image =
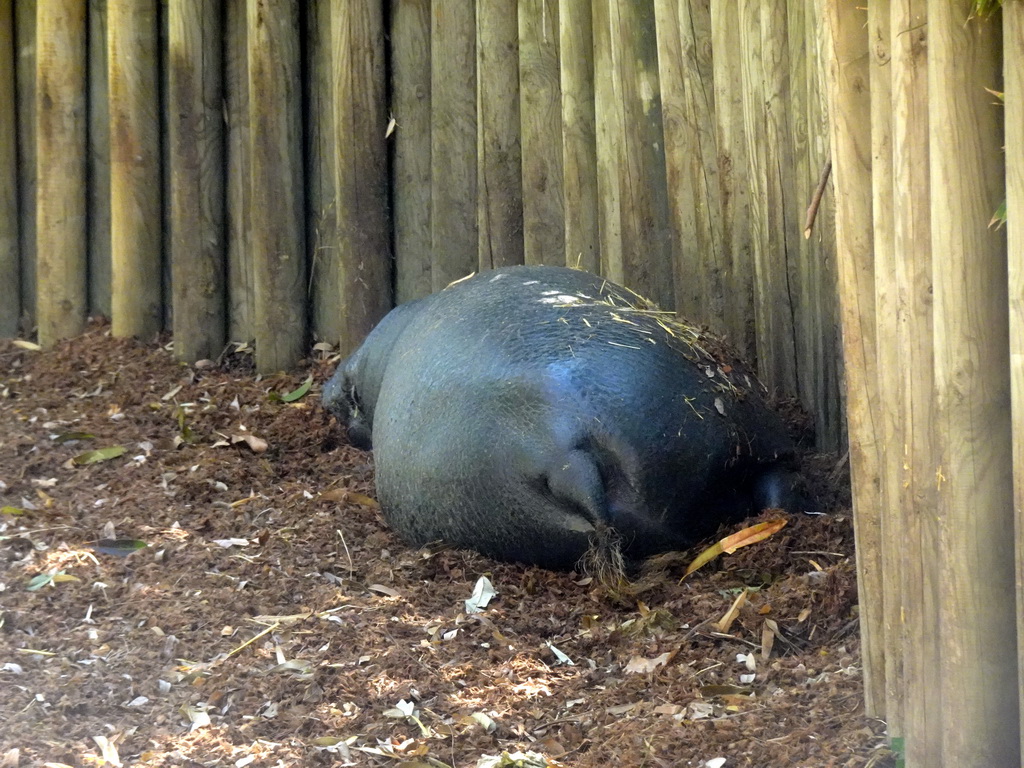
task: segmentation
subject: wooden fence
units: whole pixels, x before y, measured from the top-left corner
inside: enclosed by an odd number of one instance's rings
[[[1012,213],[1024,209],[1024,2],[1008,0],[1001,14],[972,20],[969,0],[637,0],[478,0],[394,0],[390,3],[268,0],[0,0],[0,334],[37,331],[44,345],[81,330],[88,312],[110,315],[115,334],[148,336],[170,326],[181,359],[216,355],[226,340],[254,341],[260,370],[291,366],[315,336],[351,350],[392,303],[428,293],[473,270],[515,263],[568,263],[601,272],[728,335],[775,388],[797,394],[814,418],[821,447],[843,446],[842,398],[846,397],[854,491],[867,708],[905,742],[907,766],[1020,765],[1020,672],[1024,666],[1024,496],[1024,226]],[[805,209],[828,156],[834,155],[836,195],[829,189],[810,240],[802,237]],[[1005,231],[988,226],[1005,190],[1010,216]],[[985,89],[1005,90],[1005,111]]]
[[[838,209],[836,217],[858,549],[864,665],[868,710],[886,719],[891,734],[903,741],[907,767],[1021,765],[1020,684],[1024,661],[1024,231],[1024,3],[1007,0],[1001,13],[976,18],[969,0],[872,0],[865,9],[852,3],[830,2],[826,35]],[[989,225],[994,213],[1008,197],[1006,229]],[[1005,90],[1005,109],[995,94]]]
[[[16,108],[0,110],[0,334],[37,331],[43,344],[80,332],[88,313],[110,316],[114,334],[149,337],[164,327],[173,330],[176,354],[186,360],[217,355],[227,340],[255,341],[257,365],[263,372],[293,365],[315,337],[352,349],[387,309],[479,269],[524,262],[578,265],[607,275],[729,336],[774,389],[797,395],[814,417],[820,446],[838,450],[843,442],[832,196],[829,192],[810,239],[802,237],[805,211],[829,152],[820,47],[821,0],[646,0],[621,4],[612,0],[395,0],[381,3],[275,0],[0,0],[0,101]]]

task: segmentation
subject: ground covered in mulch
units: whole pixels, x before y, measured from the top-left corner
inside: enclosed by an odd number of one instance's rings
[[[629,589],[611,590],[583,576],[499,563],[463,551],[410,549],[389,531],[373,501],[372,456],[350,447],[319,403],[319,388],[338,360],[323,348],[295,375],[257,378],[245,347],[196,367],[177,364],[166,347],[110,338],[106,326],[94,326],[87,334],[44,353],[0,341],[0,766],[193,765],[522,766],[888,766],[883,724],[863,716],[852,526],[839,463],[821,455],[807,460],[824,516],[791,516],[782,532],[680,579],[694,552],[661,561]],[[480,614],[465,611],[479,577],[487,576],[498,594]],[[311,374],[311,391],[289,403],[276,396],[295,392]],[[100,543],[111,538],[145,542],[140,550]]]

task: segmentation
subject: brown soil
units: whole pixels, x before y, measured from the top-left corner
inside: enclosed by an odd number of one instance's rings
[[[720,756],[727,768],[743,766],[891,766],[882,723],[863,715],[852,526],[834,457],[812,457],[809,464],[826,516],[793,516],[775,537],[723,557],[682,581],[684,566],[696,552],[662,559],[631,591],[613,592],[583,577],[494,562],[463,551],[410,549],[390,532],[374,505],[371,456],[348,446],[315,395],[337,361],[321,353],[298,374],[258,378],[244,349],[206,367],[181,366],[163,346],[111,339],[105,326],[44,353],[0,343],[0,765],[244,765],[475,766],[482,755],[532,750],[563,766],[701,766]],[[482,614],[466,615],[464,603],[483,574],[499,593]],[[98,539],[138,539],[149,545],[124,557],[96,548]],[[70,461],[88,450],[124,446],[123,456],[84,466]],[[287,404],[268,395],[294,391],[309,373],[315,382],[309,395]],[[730,627],[715,627],[745,587],[749,597]],[[749,671],[737,654],[752,654],[757,676],[740,681]],[[62,442],[73,432],[94,437]]]

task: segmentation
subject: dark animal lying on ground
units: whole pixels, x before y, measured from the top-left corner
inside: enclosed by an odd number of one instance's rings
[[[574,568],[589,552],[597,565],[635,562],[656,553],[686,547],[724,521],[770,507],[786,506],[793,476],[787,465],[795,450],[778,415],[763,402],[763,388],[718,340],[689,326],[626,289],[586,272],[556,267],[512,267],[477,274],[428,297],[399,306],[388,314],[324,387],[323,403],[347,427],[352,444],[375,451],[377,493],[387,521],[415,546],[438,540],[496,557],[559,569]]]

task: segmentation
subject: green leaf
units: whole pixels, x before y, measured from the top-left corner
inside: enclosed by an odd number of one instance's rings
[[[95,436],[91,434],[83,432],[69,432],[58,435],[54,439],[54,441],[59,444],[76,440],[88,440],[95,439]]]
[[[147,547],[148,545],[145,541],[129,539],[101,539],[90,547],[96,551],[105,554],[122,557],[126,557],[134,552]]]
[[[26,589],[29,591],[36,591],[47,585],[51,585],[54,580],[55,572],[45,572],[37,575],[31,579]]]
[[[77,465],[86,465],[98,463],[122,456],[126,452],[126,448],[122,446],[113,446],[105,448],[86,452],[73,458],[73,463]]]
[[[995,212],[988,226],[991,227],[995,226],[997,229],[1006,224],[1007,218],[1007,201],[1004,199]]]
[[[276,392],[271,392],[268,397],[272,401],[290,403],[300,399],[308,393],[311,387],[313,379],[311,374],[299,387],[291,392],[282,395]]]
[[[0,514],[5,514],[13,516],[19,516],[24,515],[26,511],[24,509],[12,506],[4,506],[0,508]]]

